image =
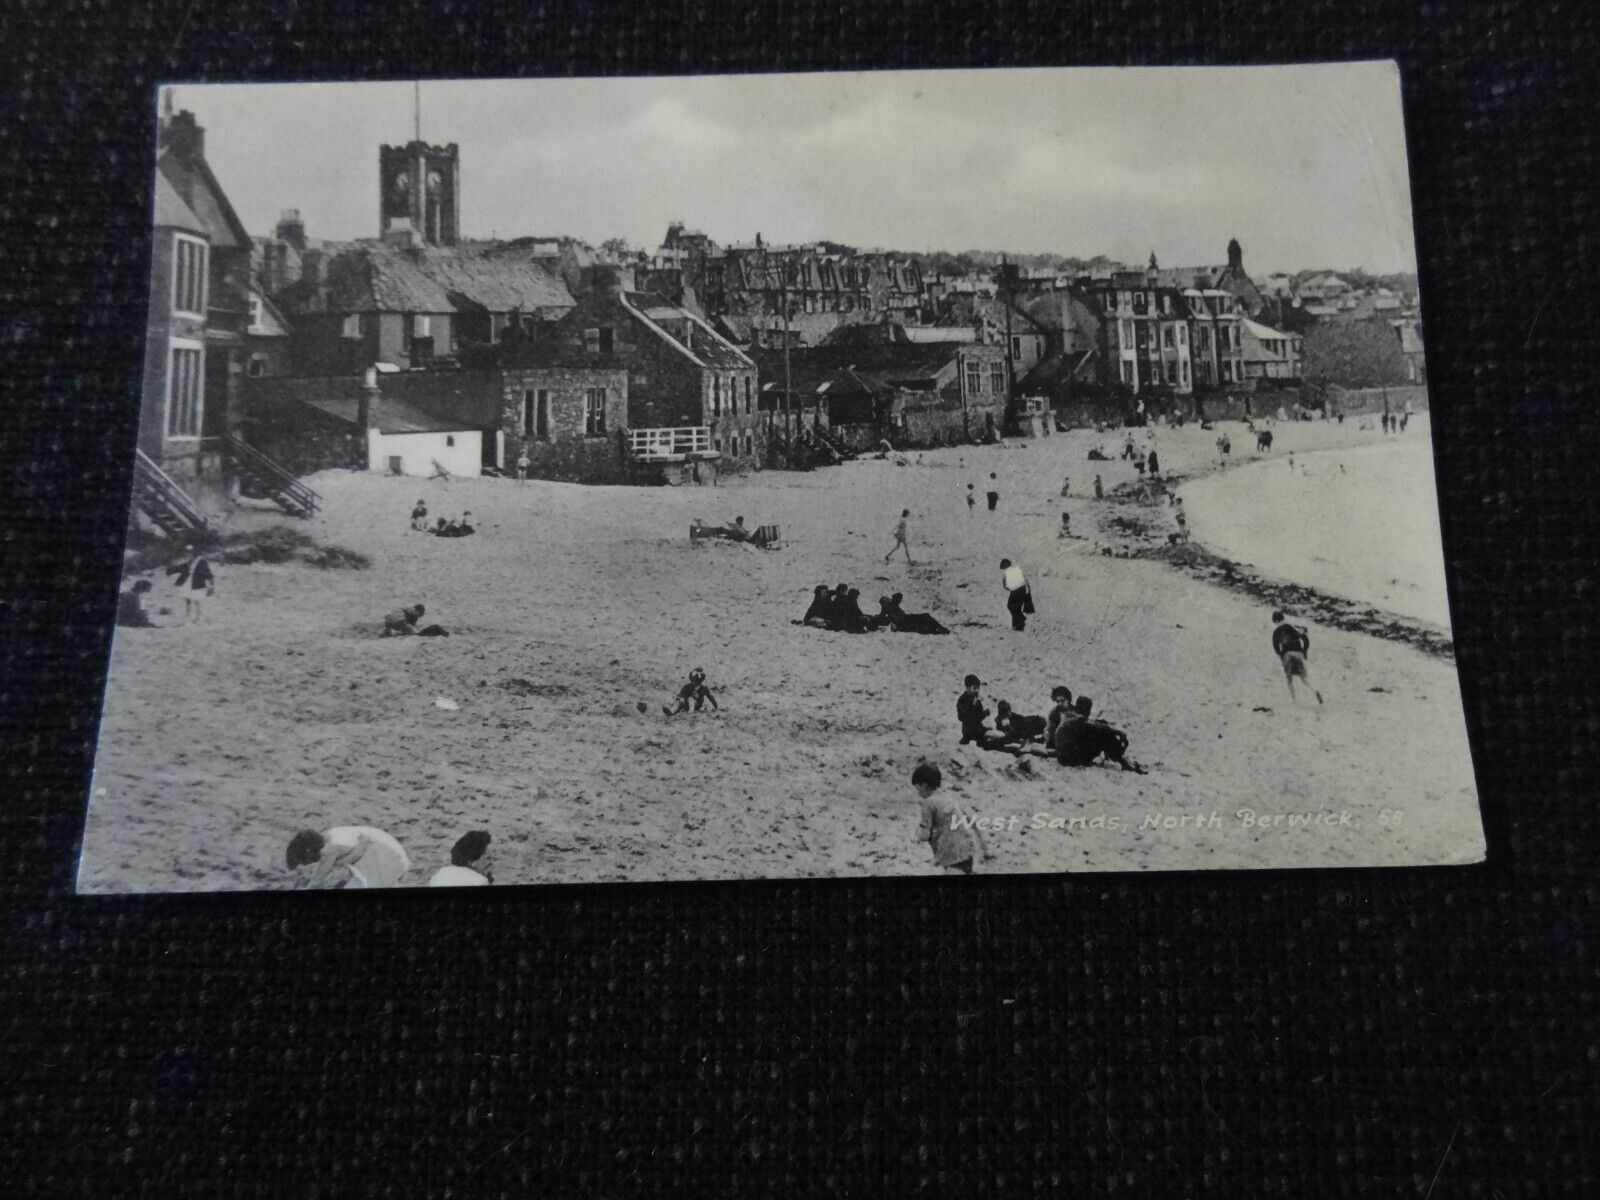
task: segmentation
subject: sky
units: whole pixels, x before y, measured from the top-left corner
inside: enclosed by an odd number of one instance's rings
[[[1389,273],[1416,270],[1398,69],[1388,62],[1276,67],[1026,69],[545,80],[425,81],[420,85],[422,137],[460,145],[463,237],[573,236],[595,244],[617,236],[640,248],[657,247],[669,221],[681,221],[721,242],[802,243],[821,239],[909,251],[978,249],[1110,258],[1142,265],[1153,252],[1170,267],[1224,263],[1227,240],[1237,237],[1252,275],[1317,267]],[[268,234],[285,208],[299,208],[311,236],[342,240],[378,234],[377,147],[411,140],[414,116],[411,82],[290,84],[174,84],[174,102],[207,128],[207,158],[249,230]]]

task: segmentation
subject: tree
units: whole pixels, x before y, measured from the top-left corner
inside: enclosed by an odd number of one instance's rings
[[[1394,328],[1384,319],[1345,321],[1321,320],[1304,332],[1303,348],[1304,376],[1308,383],[1321,385],[1334,384],[1349,388],[1404,385],[1409,381],[1406,361]]]

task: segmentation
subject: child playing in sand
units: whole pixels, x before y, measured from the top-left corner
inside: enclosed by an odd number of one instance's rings
[[[677,694],[677,707],[664,706],[664,712],[668,717],[688,711],[692,700],[695,712],[702,711],[704,705],[708,700],[713,710],[718,710],[719,706],[711,690],[705,683],[706,677],[704,670],[696,666],[691,672],[687,681]]]
[[[966,816],[965,809],[952,797],[940,794],[943,776],[936,765],[922,761],[912,772],[911,782],[919,797],[921,810],[917,841],[929,843],[935,865],[949,871],[970,875],[985,856],[984,846],[976,830],[970,827],[959,828],[956,818]]]
[[[385,615],[382,637],[415,636],[428,637],[449,636],[448,632],[436,623],[420,629],[416,626],[426,611],[424,604],[417,603],[393,611]]]
[[[291,839],[286,852],[286,865],[294,877],[294,888],[330,889],[394,887],[410,868],[409,857],[399,842],[386,832],[372,827],[358,826],[336,826],[323,831],[302,830]]]
[[[491,836],[487,831],[475,830],[464,834],[452,847],[449,865],[442,867],[429,879],[428,887],[486,886],[493,882],[489,849]]]

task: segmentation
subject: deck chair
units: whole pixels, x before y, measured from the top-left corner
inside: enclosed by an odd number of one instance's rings
[[[779,549],[781,540],[779,525],[761,525],[757,529],[751,539],[753,543],[767,549]]]

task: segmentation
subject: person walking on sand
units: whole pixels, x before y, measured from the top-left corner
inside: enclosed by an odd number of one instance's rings
[[[966,503],[969,510],[969,514],[975,510],[975,497],[974,484],[967,484]]]
[[[1064,476],[1060,494],[1061,497],[1070,497],[1070,476]]]
[[[1323,697],[1310,681],[1306,661],[1309,650],[1309,637],[1305,626],[1293,626],[1287,622],[1283,611],[1275,611],[1271,614],[1274,625],[1271,640],[1272,647],[1282,665],[1292,702],[1296,697],[1294,683],[1296,676],[1313,691],[1319,705],[1323,703]]]
[[[925,842],[931,847],[934,864],[944,870],[970,875],[985,858],[985,848],[967,813],[956,799],[940,792],[942,777],[937,765],[921,761],[912,772],[911,781],[920,799],[920,818],[917,838],[918,844]]]
[[[668,717],[687,712],[692,700],[695,713],[702,711],[704,703],[709,702],[713,711],[719,711],[719,705],[713,693],[707,685],[705,672],[699,667],[695,667],[691,672],[687,681],[677,694],[677,707],[664,706],[664,712]]]
[[[1097,500],[1103,499],[1104,494],[1102,478],[1100,474],[1096,474],[1094,481],[1094,493]]]
[[[996,474],[991,472],[989,478],[991,482],[990,490],[986,494],[988,510],[992,512],[996,510],[1000,496],[997,490],[996,478]]]
[[[202,615],[201,596],[210,597],[215,595],[215,576],[207,558],[197,553],[165,568],[165,573],[174,577],[174,587],[183,594],[186,620],[199,621]]]
[[[1007,592],[1007,608],[1011,616],[1012,628],[1016,631],[1024,631],[1027,615],[1034,612],[1034,607],[1031,597],[1031,592],[1021,567],[1014,565],[1009,558],[1001,560],[1002,582]]]
[[[912,563],[907,542],[907,530],[909,514],[909,510],[905,509],[902,513],[893,531],[894,544],[884,558],[886,564],[897,550],[904,550],[908,566]]]

